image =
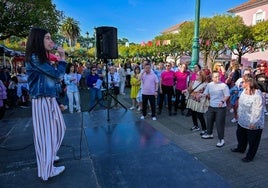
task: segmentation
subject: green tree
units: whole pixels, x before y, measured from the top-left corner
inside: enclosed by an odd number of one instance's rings
[[[260,22],[253,26],[252,27],[251,29],[253,37],[256,43],[256,47],[263,48],[266,46],[267,46],[268,42],[268,20],[265,21],[261,22]]]
[[[82,48],[86,48],[88,49],[92,47],[93,47],[95,41],[94,37],[84,37],[80,35],[77,39],[77,42],[80,43],[80,44]]]
[[[192,48],[192,45],[194,33],[194,22],[185,22],[182,26],[181,24],[180,30],[178,36],[178,43],[180,44],[181,48],[182,51],[187,52],[191,52]]]
[[[80,35],[80,29],[78,21],[77,21],[70,17],[67,17],[63,22],[61,26],[61,31],[63,35],[64,36],[68,39],[69,43],[69,45],[70,47],[75,45],[77,39]]]
[[[174,57],[175,61],[181,56],[181,46],[179,42],[178,42],[179,37],[178,33],[173,34],[169,33],[171,34],[166,34],[158,36],[155,37],[153,41],[153,47],[152,45],[153,52],[153,56],[158,59],[165,60],[167,60],[166,59],[168,55],[172,55]],[[171,42],[167,44],[163,44],[164,41],[169,41]]]
[[[250,52],[253,47],[254,47],[255,43],[250,27],[245,25],[242,18],[239,16],[234,16],[236,17],[230,16],[226,16],[226,19],[223,20],[222,18],[218,17],[217,22],[216,20],[217,25],[218,35],[221,40],[222,38],[222,44],[227,45],[234,55],[238,56],[238,62],[241,63],[242,56],[245,54]]]
[[[37,0],[0,0],[0,13],[1,11],[0,20],[0,40],[2,40],[12,37],[10,36],[25,37],[28,35],[30,28],[35,27],[39,27],[46,28],[52,34],[57,32],[59,27],[59,21],[61,20],[63,13],[60,11],[56,10],[56,5],[52,4],[51,0],[41,0],[43,1]]]
[[[218,37],[217,31],[217,27],[214,20],[211,18],[202,18],[200,21],[200,34],[199,38],[200,51],[204,56],[204,64],[207,65],[208,59],[209,58],[211,62],[214,62],[215,58],[219,55],[219,51],[222,49],[223,45],[221,45],[220,40]]]
[[[121,38],[123,39],[118,39],[118,45],[124,45],[128,42],[130,41],[126,38]]]

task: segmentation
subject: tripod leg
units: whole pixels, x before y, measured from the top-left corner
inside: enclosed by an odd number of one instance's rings
[[[97,101],[92,107],[90,107],[89,112],[93,110],[98,104],[102,107],[103,107],[107,108],[106,107],[103,102],[105,100],[106,90],[102,91],[104,90],[100,91],[102,90],[97,90],[96,92],[95,90],[96,94],[95,92],[94,94],[94,90],[93,93],[90,93],[90,96],[95,99],[97,97],[98,100]],[[91,101],[90,103],[90,106],[92,105]]]
[[[102,104],[99,102],[103,101],[103,97],[102,99],[98,99],[96,103],[87,111],[91,112],[98,104],[100,104],[100,105],[105,107],[104,104]]]
[[[126,107],[118,100],[111,94],[108,92],[108,95],[112,98],[118,103],[127,111],[127,107]],[[108,108],[109,108],[109,107],[108,106]]]

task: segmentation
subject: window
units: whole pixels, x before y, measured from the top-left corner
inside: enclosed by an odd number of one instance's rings
[[[256,23],[258,23],[262,21],[264,21],[263,12],[259,12],[257,13],[256,14]]]
[[[253,25],[254,25],[260,22],[264,21],[265,17],[265,11],[264,11],[260,9],[253,15]]]

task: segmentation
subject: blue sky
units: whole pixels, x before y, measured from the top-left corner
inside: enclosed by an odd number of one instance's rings
[[[144,41],[145,42],[152,40],[156,36],[160,35],[162,31],[184,21],[193,21],[195,16],[195,4],[196,0],[78,0],[52,0],[58,10],[63,11],[65,15],[73,18],[79,22],[79,26],[81,29],[81,35],[86,36],[85,33],[88,31],[92,37],[95,27],[106,26],[112,26],[118,28],[118,38],[126,38],[131,42],[140,43]],[[201,0],[200,9],[200,17],[211,17],[218,14],[227,13],[228,10],[248,1],[249,0]]]

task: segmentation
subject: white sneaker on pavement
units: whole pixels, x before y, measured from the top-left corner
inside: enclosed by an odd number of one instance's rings
[[[153,122],[154,121],[157,120],[156,117],[152,117]]]
[[[220,139],[216,145],[217,147],[221,147],[224,146],[225,142],[224,143],[224,139],[221,139],[221,141]]]
[[[230,121],[233,123],[235,123],[239,121],[235,118],[234,118]]]
[[[53,167],[52,174],[51,172],[50,178],[53,177],[54,177],[61,174],[65,169],[65,166],[62,166],[58,167]]]
[[[60,159],[60,157],[56,156],[54,158],[54,162],[58,162]]]
[[[207,133],[203,135],[202,134],[201,138],[206,139],[213,139],[213,134],[207,134]]]
[[[143,119],[146,117],[142,116],[139,118],[143,120]]]

